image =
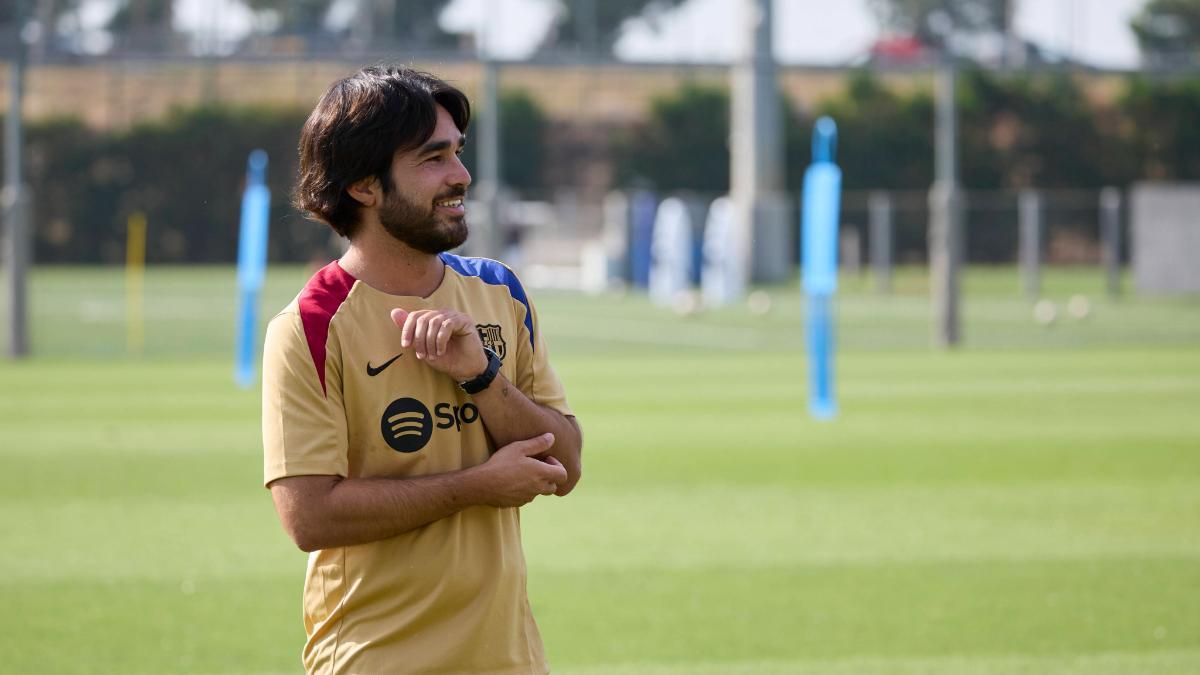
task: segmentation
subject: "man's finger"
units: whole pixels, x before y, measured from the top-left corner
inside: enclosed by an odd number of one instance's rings
[[[396,308],[390,311],[390,316],[393,322],[398,328],[403,329],[407,315],[408,316],[409,312],[400,308]]]
[[[407,348],[411,346],[413,341],[413,331],[415,327],[415,322],[419,317],[420,311],[415,312],[408,312],[405,318],[404,324],[402,325],[401,342],[401,346]]]
[[[411,339],[417,358],[423,358],[426,351],[425,336],[427,324],[430,319],[430,312],[420,312],[422,313],[412,315],[416,317],[413,327]]]
[[[453,322],[447,321],[441,325],[436,336],[436,352],[438,356],[444,355],[447,346],[450,339],[453,335],[455,331]]]
[[[524,456],[533,457],[546,451],[553,445],[554,437],[550,432],[530,439],[520,441],[516,441],[510,445],[516,447]]]
[[[565,483],[568,479],[568,475],[566,470],[561,464],[553,465],[547,463],[545,466],[547,469],[547,478],[555,483],[557,489],[557,485]]]
[[[424,337],[427,354],[431,357],[439,356],[441,352],[438,346],[438,336],[442,327],[446,322],[444,315],[432,316],[428,322]]]

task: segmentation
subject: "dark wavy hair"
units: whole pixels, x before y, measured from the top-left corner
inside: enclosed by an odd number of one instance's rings
[[[351,238],[357,228],[360,204],[348,194],[347,187],[365,178],[376,177],[386,195],[391,189],[389,171],[395,153],[417,148],[431,136],[436,127],[437,105],[445,108],[460,131],[465,133],[470,119],[470,105],[465,95],[458,89],[431,74],[401,66],[371,66],[334,83],[322,97],[304,125],[299,141],[299,174],[292,201],[297,208],[326,223],[340,235]]]

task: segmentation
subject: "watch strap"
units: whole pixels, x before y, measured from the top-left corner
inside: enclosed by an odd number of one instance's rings
[[[459,383],[460,388],[469,394],[476,394],[486,389],[493,382],[497,375],[501,366],[501,360],[497,353],[485,346],[484,352],[488,359],[487,367],[481,374],[472,379]]]

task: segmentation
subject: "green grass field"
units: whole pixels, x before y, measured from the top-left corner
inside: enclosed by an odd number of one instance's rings
[[[739,307],[686,318],[652,309],[640,297],[534,292],[555,361],[586,432],[585,479],[573,496],[537,499],[523,514],[530,595],[556,673],[588,675],[849,674],[1128,674],[1200,672],[1200,300],[1101,299],[1095,270],[1049,270],[1046,293],[1060,304],[1076,292],[1090,294],[1090,317],[1036,326],[1011,269],[972,270],[967,280],[966,347],[950,354],[930,351],[928,302],[919,270],[905,270],[892,297],[873,297],[864,280],[848,280],[840,302],[840,418],[829,423],[807,417],[799,301],[794,289],[773,289],[773,311],[756,317]],[[91,269],[38,270],[31,281],[36,358],[0,367],[0,669],[4,673],[299,673],[300,594],[305,558],[283,535],[261,481],[258,394],[232,384],[233,272],[226,268],[152,269],[147,276],[145,355],[126,354],[121,272]],[[274,272],[262,304],[280,308],[304,281],[299,268]]]

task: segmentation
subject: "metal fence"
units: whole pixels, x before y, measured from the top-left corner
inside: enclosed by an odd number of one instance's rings
[[[1021,242],[1022,200],[1036,200],[1036,214],[1026,211],[1025,218],[1037,217],[1037,241],[1042,260],[1051,264],[1099,264],[1104,260],[1103,212],[1102,203],[1107,203],[1110,212],[1115,208],[1119,221],[1123,222],[1120,192],[1116,193],[1117,203],[1112,203],[1114,192],[1101,189],[967,190],[964,194],[963,214],[965,259],[968,263],[991,264],[1011,264],[1019,262]],[[925,191],[897,190],[847,191],[843,196],[842,231],[860,240],[860,259],[867,260],[880,235],[879,222],[889,223],[891,232],[890,244],[886,244],[894,260],[901,263],[925,263],[928,251],[929,194]],[[1117,249],[1125,252],[1126,229],[1122,227]]]

